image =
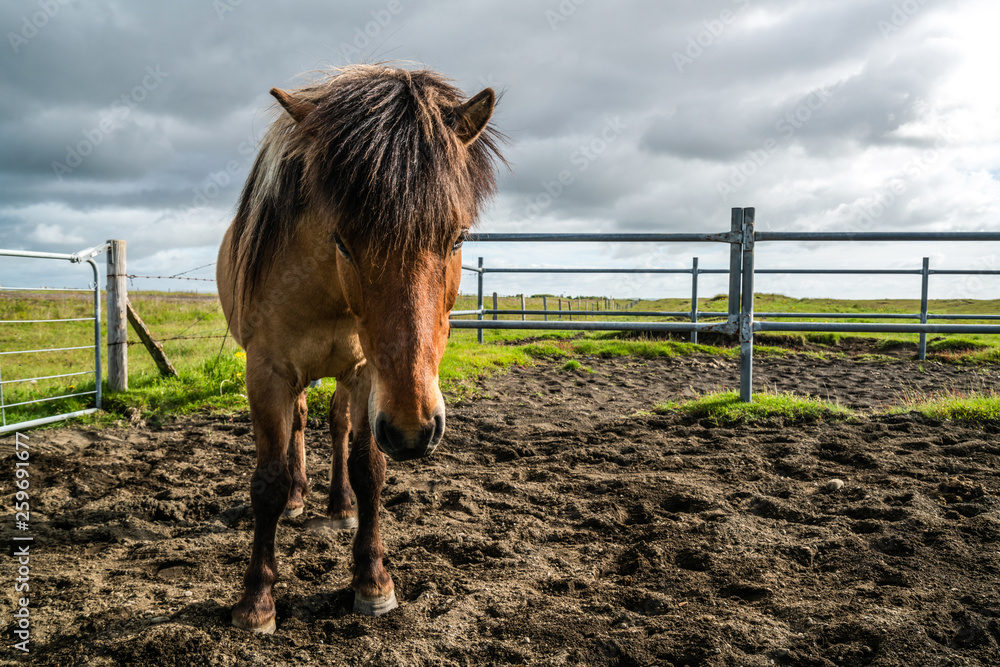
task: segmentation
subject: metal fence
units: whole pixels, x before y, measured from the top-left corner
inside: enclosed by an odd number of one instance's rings
[[[0,321],[0,325],[25,324],[44,325],[69,322],[94,321],[94,345],[24,350],[0,350],[0,433],[6,433],[96,412],[102,406],[100,287],[98,267],[93,258],[105,250],[105,244],[73,254],[50,253],[0,249],[0,256],[7,256],[67,261],[74,263],[89,263],[93,272],[93,281],[88,288],[56,288],[0,287],[0,291],[45,292],[93,292],[93,317],[56,319],[20,319]],[[57,352],[92,348],[94,352],[94,370],[4,380],[2,376],[2,361],[9,355]],[[35,382],[42,380],[82,375],[94,375],[96,390],[40,398],[12,403],[5,403],[4,388],[12,384]],[[87,395],[95,395],[95,406],[92,408],[9,424],[7,420],[7,410],[13,407],[34,404]]]
[[[484,267],[481,256],[477,266],[462,267],[478,274],[477,309],[468,311],[453,311],[452,316],[475,315],[477,320],[451,319],[452,326],[458,328],[477,328],[481,343],[484,329],[646,331],[691,332],[693,342],[701,331],[737,336],[740,343],[740,394],[744,402],[752,399],[753,332],[884,332],[920,334],[919,358],[925,358],[927,333],[975,333],[1000,334],[1000,325],[978,324],[928,324],[929,319],[1000,320],[1000,315],[934,315],[927,312],[929,275],[1000,275],[1000,270],[930,270],[927,257],[920,270],[861,269],[755,269],[754,249],[757,242],[796,241],[850,242],[855,241],[1000,241],[999,232],[946,232],[914,233],[894,232],[822,233],[755,232],[755,208],[733,208],[729,232],[697,234],[472,234],[468,240],[484,242],[525,242],[728,243],[730,247],[730,269],[699,269],[696,257],[691,269],[529,269]],[[689,312],[627,312],[628,317],[690,317],[690,322],[584,321],[565,322],[508,320],[484,321],[484,315],[515,314],[538,314],[539,311],[484,309],[483,276],[487,273],[659,273],[690,274],[692,278],[692,306]],[[921,274],[921,312],[912,314],[866,313],[823,313],[753,312],[754,275],[767,273],[792,274]],[[698,310],[698,274],[729,273],[728,309],[725,313]],[[754,318],[794,318],[919,319],[919,324],[897,323],[822,322],[780,322],[760,321]],[[578,311],[546,311],[550,314],[583,314]],[[724,322],[702,322],[702,318],[723,318]]]

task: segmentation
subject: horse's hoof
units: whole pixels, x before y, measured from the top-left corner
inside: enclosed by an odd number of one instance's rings
[[[373,598],[368,598],[356,592],[354,606],[354,613],[376,617],[384,614],[398,607],[394,591],[387,596],[377,596]]]
[[[304,506],[300,506],[296,507],[286,507],[282,515],[285,518],[294,518],[300,516],[304,511]]]
[[[258,634],[274,634],[276,627],[275,619],[274,616],[262,625],[256,627],[237,619],[238,618],[232,617],[232,625],[237,628]]]
[[[357,528],[358,522],[355,516],[338,519],[316,518],[308,520],[305,524],[305,528],[313,532],[335,532]]]

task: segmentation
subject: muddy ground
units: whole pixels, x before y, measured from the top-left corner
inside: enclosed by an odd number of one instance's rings
[[[933,421],[910,414],[791,426],[722,427],[680,416],[650,413],[657,401],[737,386],[735,362],[705,356],[657,360],[583,360],[591,370],[562,371],[558,359],[514,369],[483,382],[480,395],[450,406],[446,442],[430,460],[390,466],[382,516],[384,537],[401,607],[378,620],[351,613],[349,534],[310,533],[303,525],[322,511],[329,449],[323,416],[313,415],[307,435],[312,492],[306,514],[279,526],[278,629],[273,636],[253,636],[230,627],[229,617],[248,558],[252,526],[247,487],[255,455],[247,416],[195,418],[94,431],[67,428],[31,433],[31,653],[13,651],[14,565],[9,557],[1,564],[3,664],[76,665],[759,665],[1000,665],[1000,426]],[[998,369],[911,362],[799,357],[757,359],[756,385],[834,398],[846,406],[885,407],[908,395],[1000,388]],[[4,455],[3,496],[9,499],[13,459]],[[2,539],[13,545],[9,520]]]

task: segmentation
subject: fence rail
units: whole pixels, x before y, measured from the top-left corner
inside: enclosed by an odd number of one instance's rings
[[[930,270],[928,258],[923,258],[921,269],[755,269],[755,244],[761,242],[792,241],[848,242],[853,241],[936,241],[991,242],[1000,241],[1000,232],[865,232],[859,233],[755,232],[755,208],[733,208],[729,232],[698,234],[471,234],[469,240],[484,242],[603,242],[673,243],[712,242],[730,244],[730,269],[701,269],[695,256],[691,268],[545,268],[487,267],[480,256],[477,265],[462,267],[478,274],[477,309],[452,312],[453,317],[476,315],[476,320],[451,319],[452,326],[459,328],[477,328],[482,343],[484,329],[561,330],[583,331],[598,330],[691,332],[693,343],[701,331],[737,336],[740,343],[740,394],[744,402],[752,399],[753,332],[873,332],[920,333],[918,358],[926,357],[926,333],[973,333],[1000,334],[1000,325],[982,324],[929,324],[930,319],[973,320],[1000,320],[1000,314],[932,314],[928,312],[928,284],[930,275],[1000,275],[999,270]],[[486,273],[511,274],[690,274],[692,278],[691,310],[686,312],[658,311],[583,311],[543,310],[484,308],[483,280]],[[833,313],[753,312],[753,277],[758,274],[896,275],[921,275],[921,308],[919,313]],[[729,274],[728,308],[726,312],[698,310],[698,274]],[[636,318],[659,317],[689,317],[689,322],[583,321],[564,322],[482,319],[488,315],[562,315],[593,316],[595,312]],[[842,319],[918,319],[919,323],[810,322],[801,320],[819,318]],[[725,322],[701,323],[699,318],[725,318]],[[798,318],[793,322],[770,322],[768,318]]]
[[[32,291],[93,292],[94,317],[39,320],[3,320],[0,324],[57,324],[69,322],[94,321],[94,344],[90,345],[29,350],[0,350],[0,355],[31,354],[86,349],[94,349],[94,370],[5,380],[0,367],[0,434],[55,422],[96,412],[102,405],[101,341],[100,284],[98,267],[93,258],[105,249],[103,244],[74,254],[66,254],[0,249],[0,256],[67,261],[74,263],[88,263],[93,271],[93,282],[89,288],[53,288],[1,287],[0,291]],[[48,379],[93,374],[95,381],[95,391],[78,392],[9,403],[5,402],[4,387],[13,384],[35,382]],[[95,406],[91,408],[8,424],[7,419],[7,408],[29,405],[88,395],[95,395]]]

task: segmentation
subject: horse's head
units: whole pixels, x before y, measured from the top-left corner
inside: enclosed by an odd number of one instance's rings
[[[306,195],[322,201],[332,222],[328,241],[335,249],[336,275],[355,321],[373,384],[369,399],[369,422],[378,448],[396,460],[407,460],[431,454],[443,436],[446,412],[437,377],[449,332],[449,313],[456,301],[461,275],[461,248],[465,235],[477,216],[480,202],[495,189],[493,158],[499,156],[488,126],[495,102],[494,92],[488,88],[465,102],[453,87],[432,73],[372,68],[335,77],[346,82],[331,98],[298,98],[277,89],[272,92],[316,150],[307,150],[303,166]],[[376,78],[352,88],[352,77],[361,79]]]

